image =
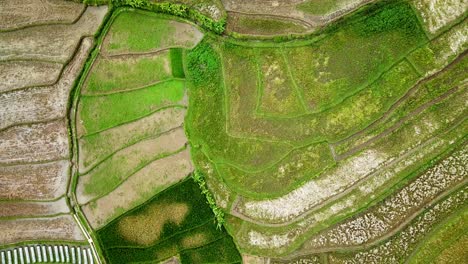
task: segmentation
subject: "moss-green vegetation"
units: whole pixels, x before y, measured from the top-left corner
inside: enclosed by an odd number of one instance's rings
[[[172,48],[170,51],[171,66],[172,72],[173,77],[178,78],[184,78],[185,76],[183,64],[183,50],[180,48]]]
[[[81,107],[80,115],[87,133],[89,134],[106,129],[140,118],[156,111],[164,107],[174,105],[178,105],[183,98],[185,93],[185,82],[181,80],[170,80],[155,84],[148,87],[132,91],[118,93],[102,96],[84,96],[81,100]]]
[[[196,44],[201,34],[195,27],[189,24],[176,21],[155,13],[140,11],[126,11],[119,14],[115,19],[107,37],[105,48],[108,53],[124,53],[145,52],[174,47],[182,47],[189,48]]]
[[[170,61],[168,52],[162,52],[154,56],[136,58],[132,57],[120,58],[100,58],[95,62],[90,75],[89,75],[87,84],[84,89],[85,94],[112,92],[142,87],[156,82],[166,80],[171,77]],[[172,59],[172,52],[171,54],[171,61]]]
[[[227,27],[228,32],[244,34],[249,35],[275,35],[282,34],[303,33],[307,30],[305,27],[299,24],[297,24],[291,21],[268,18],[250,16],[248,15],[233,14],[228,16]]]
[[[342,5],[346,5],[349,0],[310,0],[299,4],[297,7],[299,10],[315,15],[326,15],[331,13],[337,10]]]
[[[241,261],[240,256],[230,236],[224,231],[216,228],[212,211],[205,201],[205,197],[201,193],[197,185],[192,179],[188,179],[162,192],[140,207],[126,213],[96,232],[103,247],[107,260],[111,263],[130,263],[148,261],[157,262],[181,253],[182,263],[232,263]]]

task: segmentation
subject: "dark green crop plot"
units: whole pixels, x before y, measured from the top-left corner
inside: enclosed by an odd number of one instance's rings
[[[223,230],[216,229],[213,213],[200,192],[198,185],[190,178],[167,189],[160,193],[143,205],[126,213],[96,232],[104,249],[106,257],[110,263],[158,262],[178,254],[182,254],[182,263],[206,263],[210,262],[223,263],[240,262],[240,256],[230,236]],[[190,262],[195,259],[201,262]]]
[[[185,76],[183,64],[183,50],[180,48],[171,48],[170,51],[171,65],[172,73],[173,77],[178,78],[185,78]]]

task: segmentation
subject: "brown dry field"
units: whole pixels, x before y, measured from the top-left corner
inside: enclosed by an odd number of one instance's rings
[[[301,33],[305,33],[310,30],[310,26],[300,21],[293,20],[275,17],[252,15],[245,14],[233,12],[229,12],[226,25],[226,32],[234,32],[247,35],[251,35],[264,36],[273,35],[290,34],[294,33],[297,34]],[[284,28],[280,29],[282,30],[272,29],[266,30],[262,28],[256,27],[250,23],[248,26],[242,24],[243,20],[261,21],[266,24],[270,21],[278,22],[279,21],[284,23]]]
[[[81,241],[85,239],[78,226],[71,215],[60,215],[60,216],[48,218],[33,218],[9,220],[0,220],[0,244],[9,244],[26,241],[36,240],[59,241]]]
[[[128,178],[135,169],[144,161],[153,159],[158,156],[168,154],[182,148],[187,142],[183,128],[177,128],[176,130],[169,132],[158,137],[142,141],[118,152],[88,173],[79,177],[78,183],[76,191],[78,200],[80,204],[85,204],[96,196],[86,194],[84,190],[91,180],[96,174],[103,175],[107,172],[109,167],[112,167],[113,171],[119,172],[118,176],[122,181]]]
[[[0,166],[22,163],[44,162],[68,158],[69,154],[68,137],[68,133],[65,120],[59,120],[51,122],[17,126],[9,128],[0,132]]]
[[[78,19],[85,7],[84,5],[70,1],[52,0],[44,0],[40,1],[30,0],[2,0],[1,5],[3,6],[0,10],[0,31],[17,29],[29,26],[38,25],[48,23],[72,23],[77,19]]]
[[[249,255],[243,254],[242,257],[242,263],[247,264],[265,264],[269,263],[269,261],[262,257]]]
[[[26,87],[50,85],[54,84],[58,79],[63,65],[59,63],[54,63],[35,61],[7,61],[3,62],[0,62],[0,92],[5,92]]]
[[[79,40],[84,36],[92,36],[98,28],[108,8],[105,5],[100,7],[88,7],[80,19],[75,24],[69,25],[47,25],[23,29],[18,31],[4,32],[0,33],[0,60],[43,60],[64,63],[68,61],[72,56],[77,48]]]
[[[0,167],[0,195],[0,199],[33,200],[51,200],[57,198],[66,193],[69,161],[65,160],[41,164],[34,164]]]
[[[186,110],[179,108],[169,108],[157,112],[151,115],[130,123],[118,126],[101,132],[97,135],[93,135],[92,137],[97,139],[94,142],[90,143],[87,137],[81,138],[79,141],[79,167],[80,173],[84,173],[103,159],[117,151],[132,144],[131,141],[135,142],[167,131],[181,126],[183,123]]]
[[[77,78],[93,44],[92,38],[85,38],[80,46],[74,59],[66,66],[61,77],[57,83],[51,86],[30,88],[4,93],[0,94],[0,130],[12,125],[17,124],[43,121],[65,117],[67,109],[68,98],[76,78]]]
[[[287,19],[305,21],[303,22],[308,23],[310,28],[314,26],[319,22],[318,18],[307,14],[302,11],[296,9],[296,6],[305,0],[290,0],[274,1],[252,0],[222,0],[224,6],[227,11],[232,11],[241,13],[277,16]]]
[[[83,211],[93,228],[97,228],[101,227],[114,218],[131,209],[149,199],[161,190],[183,179],[193,171],[193,166],[190,157],[190,151],[187,149],[179,153],[153,162],[129,178],[110,193],[94,202],[89,203],[83,207]]]
[[[69,213],[70,210],[66,202],[65,197],[53,202],[18,202],[4,201],[0,201],[0,218],[5,217],[27,217],[48,216],[56,214]]]

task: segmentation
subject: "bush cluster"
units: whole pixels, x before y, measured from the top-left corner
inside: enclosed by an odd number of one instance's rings
[[[193,178],[196,183],[200,186],[201,192],[205,195],[207,202],[212,210],[215,216],[217,228],[220,229],[225,222],[225,217],[224,213],[222,209],[218,207],[213,196],[209,190],[206,183],[204,174],[201,171],[197,170],[193,173]]]

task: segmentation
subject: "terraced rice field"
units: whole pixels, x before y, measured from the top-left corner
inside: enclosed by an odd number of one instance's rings
[[[58,1],[11,1],[7,0],[0,3],[0,178],[0,243],[5,250],[1,250],[1,263],[35,263],[45,261],[46,255],[35,255],[36,243],[62,243],[86,246],[89,242],[75,218],[66,197],[70,175],[70,146],[67,112],[70,94],[94,44],[94,36],[107,13],[108,7],[90,7],[78,3]],[[48,256],[50,261],[65,262],[63,255],[64,246],[60,245],[62,260],[57,254]],[[94,257],[90,254],[87,259],[87,263],[94,263]],[[18,244],[30,246],[13,247]]]
[[[466,263],[468,166],[467,127],[467,63],[468,33],[466,1],[442,0],[316,0],[259,1],[231,0],[135,1],[131,0],[91,1],[95,6],[69,1],[6,0],[0,4],[0,263],[381,263]]]

